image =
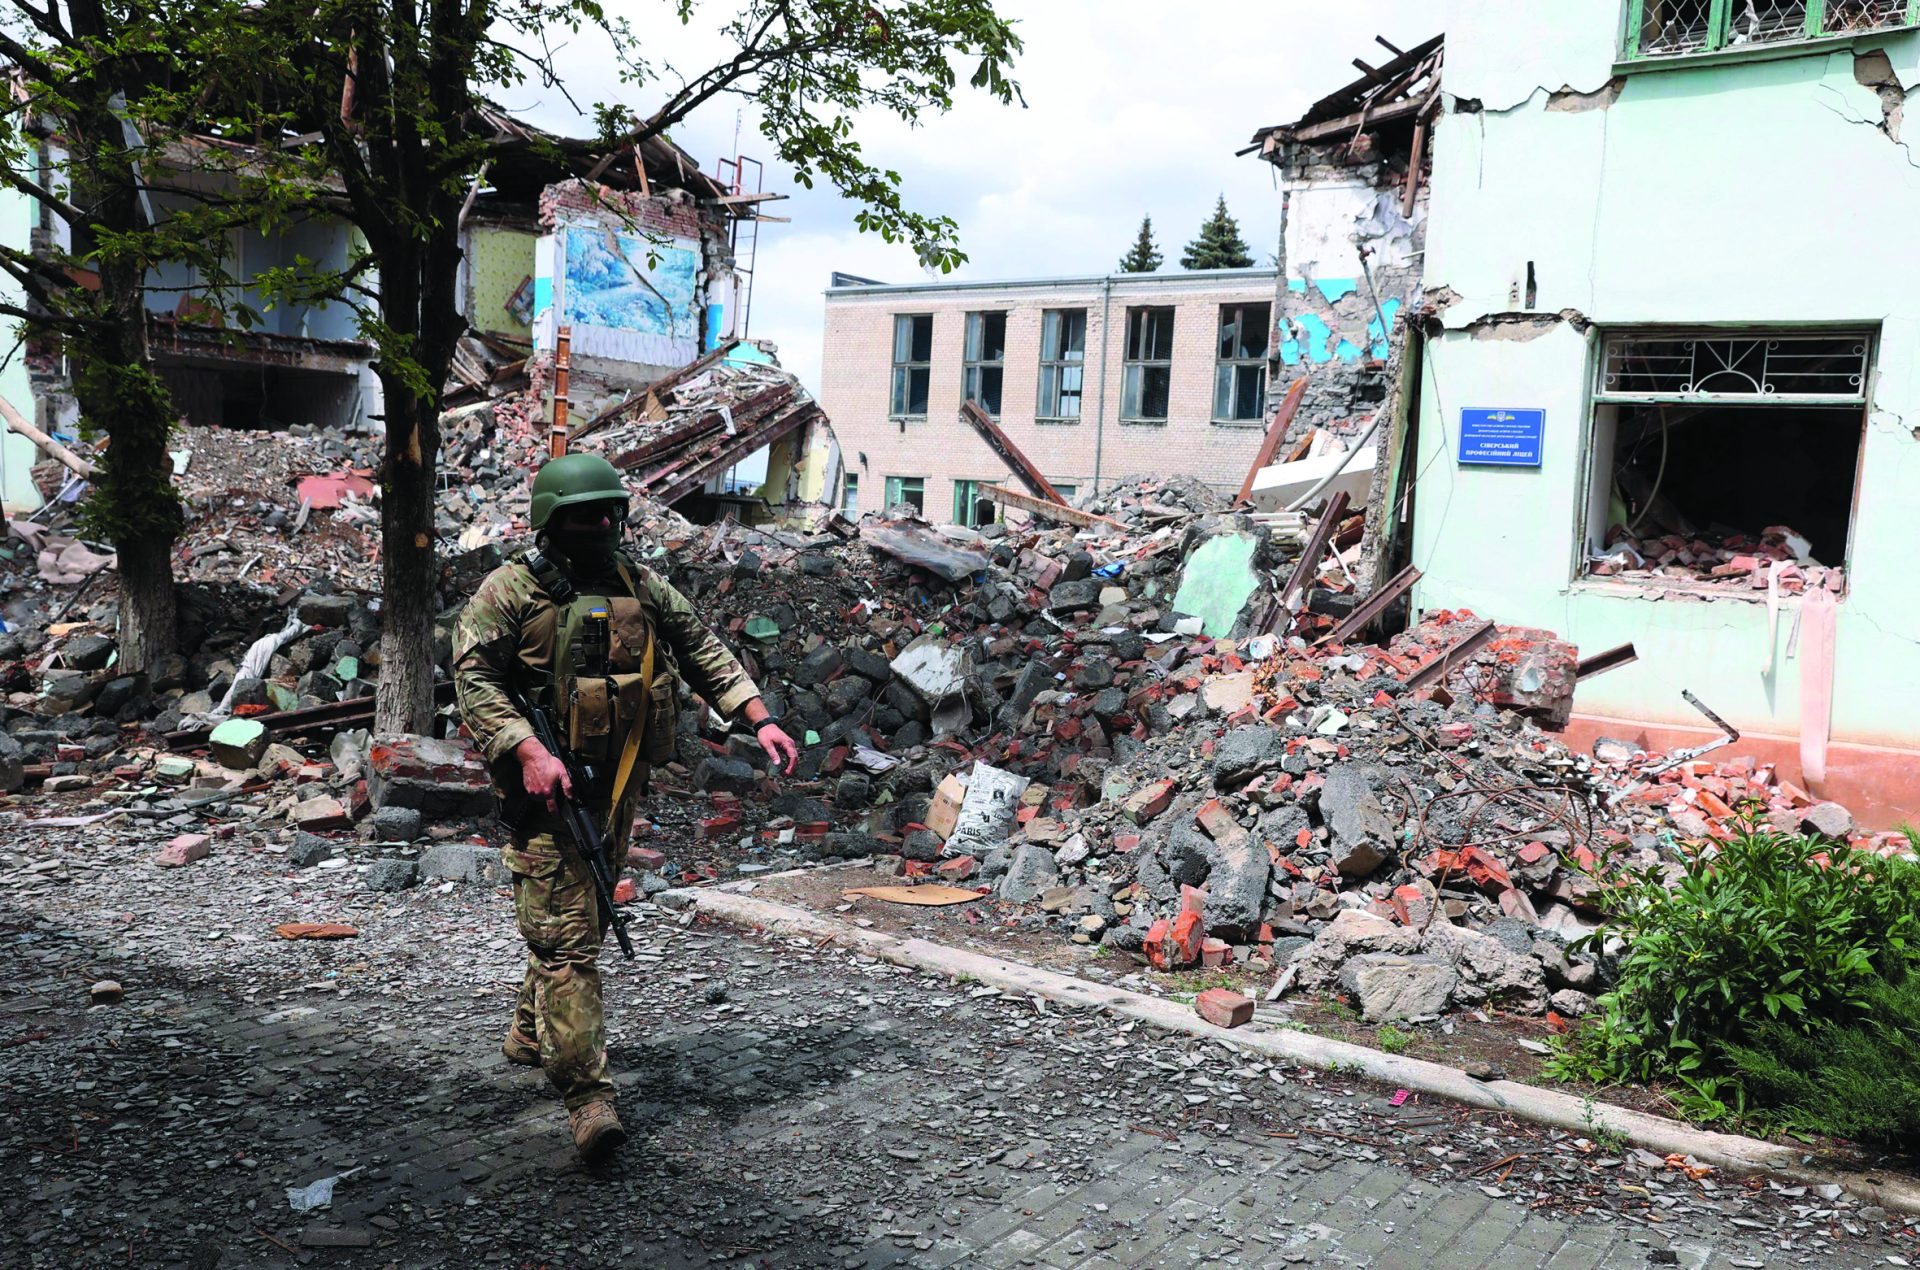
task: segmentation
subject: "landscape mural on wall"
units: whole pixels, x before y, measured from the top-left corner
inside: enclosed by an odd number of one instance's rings
[[[570,324],[595,326],[677,341],[696,341],[699,331],[695,298],[699,258],[695,251],[649,241],[640,235],[619,234],[607,228],[571,226],[565,231],[566,279],[562,320]]]

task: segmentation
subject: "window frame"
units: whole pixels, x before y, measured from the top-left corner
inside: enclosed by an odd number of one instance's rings
[[[1043,310],[1035,419],[1037,423],[1068,426],[1079,424],[1084,417],[1086,389],[1086,350],[1088,331],[1088,310],[1084,307],[1072,308],[1051,308]],[[1048,337],[1050,322],[1077,316],[1079,323],[1079,346],[1075,357],[1062,356],[1063,348],[1049,348]],[[1072,415],[1059,413],[1060,399],[1068,394],[1061,387],[1069,371],[1077,372],[1078,378],[1070,395],[1076,399],[1076,409]],[[1050,372],[1059,377],[1050,385]],[[1054,395],[1051,403],[1048,398],[1050,386]]]
[[[857,514],[859,501],[859,474],[849,471],[844,471],[839,510],[842,515]]]
[[[1126,309],[1123,349],[1122,392],[1119,417],[1121,423],[1162,426],[1170,422],[1173,351],[1178,326],[1177,307],[1166,305],[1138,305]],[[1143,393],[1135,393],[1134,378],[1137,372],[1143,382],[1148,371],[1163,369],[1166,375],[1165,408],[1161,414],[1154,415],[1128,409],[1130,403],[1137,405]],[[1163,316],[1167,319],[1163,356],[1136,357],[1135,320]]]
[[[1837,567],[1846,575],[1847,590],[1838,597],[1843,601],[1851,593],[1866,451],[1865,437],[1872,416],[1882,328],[1868,323],[1835,325],[1701,327],[1697,326],[1625,325],[1596,328],[1589,345],[1579,491],[1568,579],[1572,588],[1643,597],[1651,591],[1695,591],[1714,600],[1739,603],[1766,602],[1767,592],[1697,586],[1677,579],[1654,587],[1643,582],[1596,576],[1588,571],[1588,555],[1599,498],[1602,429],[1616,427],[1618,412],[1629,408],[1662,405],[1858,410],[1861,441],[1855,464],[1846,546]],[[1737,394],[1660,392],[1634,393],[1607,390],[1605,382],[1609,346],[1616,340],[1753,339],[1858,337],[1865,341],[1863,381],[1858,396]]]
[[[931,398],[931,375],[934,314],[924,313],[894,313],[889,386],[889,408],[888,417],[890,421],[924,421],[929,417]],[[915,360],[912,356],[912,337],[908,338],[906,346],[907,358],[901,361],[901,324],[921,321],[927,322],[927,356],[925,360]],[[926,387],[924,398],[928,407],[917,413],[905,408],[911,405],[911,383],[914,372],[924,375]],[[903,396],[902,383],[908,386]]]
[[[1642,67],[1675,63],[1717,54],[1762,55],[1769,50],[1799,48],[1813,41],[1851,39],[1865,36],[1894,33],[1920,26],[1920,0],[1904,0],[1906,11],[1903,19],[1881,26],[1858,30],[1828,31],[1826,27],[1827,7],[1843,0],[1806,0],[1806,14],[1798,36],[1736,45],[1730,43],[1735,0],[1708,0],[1709,7],[1706,43],[1702,47],[1675,52],[1646,52],[1641,49],[1648,0],[1628,0],[1620,46],[1620,61]]]
[[[915,482],[920,487],[915,491],[919,496],[919,503],[913,504],[922,517],[926,515],[925,500],[925,476],[889,475],[884,478],[882,510],[906,502],[904,485],[908,482]]]
[[[1265,423],[1268,353],[1272,337],[1271,327],[1273,318],[1272,301],[1250,301],[1221,303],[1216,324],[1216,356],[1210,405],[1212,423],[1223,426],[1257,426]],[[1232,370],[1233,398],[1238,399],[1241,372],[1251,370],[1259,376],[1253,397],[1254,413],[1245,417],[1221,412],[1222,371]],[[1230,337],[1244,354],[1245,311],[1257,307],[1265,311],[1257,354],[1231,357],[1222,356]],[[1227,336],[1229,311],[1234,312],[1231,337]]]
[[[998,482],[988,478],[950,478],[952,490],[953,523],[970,528],[978,528],[978,523],[970,518],[971,510],[975,502],[984,497],[979,491]],[[996,522],[999,514],[996,509]],[[963,492],[966,497],[963,503]]]
[[[983,310],[967,312],[965,321],[962,366],[962,401],[973,401],[993,419],[1000,418],[1005,402],[1005,372],[1008,310]],[[978,355],[985,340],[986,320],[1000,318],[1000,335],[997,358],[983,358]],[[979,385],[988,370],[999,372],[998,403],[990,407],[979,392]]]

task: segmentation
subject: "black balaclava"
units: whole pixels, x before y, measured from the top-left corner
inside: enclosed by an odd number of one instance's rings
[[[611,501],[604,504],[598,503],[577,505],[580,510],[607,510],[609,523],[605,528],[571,529],[565,524],[565,513],[576,508],[561,509],[549,524],[545,532],[554,547],[567,558],[578,572],[596,574],[611,574],[615,567],[615,554],[620,543],[627,509],[622,503]]]

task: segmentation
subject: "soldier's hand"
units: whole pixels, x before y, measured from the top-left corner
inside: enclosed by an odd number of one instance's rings
[[[768,720],[761,723],[756,731],[757,740],[769,758],[783,775],[791,775],[797,766],[798,748],[793,739],[774,721]]]
[[[529,796],[543,800],[550,812],[558,813],[558,794],[563,793],[571,799],[573,793],[566,766],[542,745],[537,738],[529,737],[516,748],[516,755],[520,762],[523,787]]]

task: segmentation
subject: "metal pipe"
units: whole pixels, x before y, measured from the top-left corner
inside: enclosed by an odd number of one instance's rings
[[[1382,411],[1376,411],[1368,427],[1342,457],[1340,462],[1320,481],[1309,491],[1284,509],[1290,512],[1298,511],[1312,503],[1329,485],[1343,473],[1357,454],[1367,446],[1377,430],[1384,415]]]
[[[1102,337],[1100,349],[1100,361],[1098,374],[1095,436],[1096,442],[1092,480],[1094,496],[1099,494],[1102,468],[1106,393],[1112,275],[1107,275],[1102,278],[1103,301],[1102,306]]]

